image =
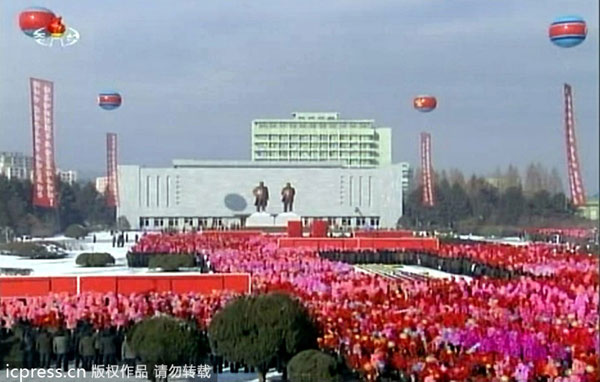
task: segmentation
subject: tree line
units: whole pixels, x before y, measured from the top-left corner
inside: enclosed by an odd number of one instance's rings
[[[434,175],[434,207],[426,207],[422,205],[422,187],[417,173],[413,183],[415,185],[405,198],[404,215],[400,221],[401,225],[413,228],[435,228],[460,230],[489,225],[503,225],[518,226],[555,224],[561,222],[577,220],[576,209],[570,202],[563,191],[561,179],[557,170],[548,171],[540,164],[531,164],[526,168],[524,180],[520,175],[518,169],[512,165],[504,172],[496,170],[491,177],[472,175],[468,180],[460,170],[443,171]]]
[[[57,180],[59,195],[59,209],[50,209],[37,207],[32,204],[33,188],[32,183],[28,180],[9,179],[0,175],[0,229],[8,229],[18,236],[24,235],[47,236],[63,231],[72,224],[78,224],[88,226],[100,226],[104,227],[113,225],[115,218],[115,209],[107,207],[105,196],[97,192],[94,184],[90,182],[83,184],[75,183],[71,185]]]

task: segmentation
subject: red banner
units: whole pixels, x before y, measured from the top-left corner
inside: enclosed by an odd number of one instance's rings
[[[422,204],[425,206],[430,207],[434,206],[433,188],[431,154],[431,134],[423,132],[421,135],[421,167],[422,185],[423,189],[422,192]]]
[[[31,101],[32,111],[33,147],[34,168],[33,191],[33,205],[44,207],[54,208],[58,206],[57,190],[55,185],[56,175],[56,171],[54,158],[53,93],[53,83],[45,80],[30,78]]]
[[[119,203],[118,185],[117,166],[117,135],[114,133],[107,133],[106,139],[107,147],[107,186],[106,190],[107,194],[107,205],[110,207],[117,207]]]

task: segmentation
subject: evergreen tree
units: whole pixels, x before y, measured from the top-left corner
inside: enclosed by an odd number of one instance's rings
[[[261,382],[266,381],[266,374],[270,367],[277,361],[286,365],[292,356],[303,350],[315,348],[317,331],[306,310],[298,301],[285,294],[273,293],[275,294],[241,297],[233,301],[215,315],[211,321],[208,332],[212,349],[216,354],[224,357],[230,361],[242,363],[256,368]]]
[[[31,182],[14,179],[8,180],[5,176],[0,176],[0,228],[5,227],[9,228],[18,235],[51,235],[62,230],[72,224],[109,226],[115,224],[114,208],[107,208],[104,197],[96,192],[94,185],[90,182],[82,186],[78,184],[69,185],[64,183],[58,184],[59,200],[58,217],[56,210],[32,206],[33,191]],[[61,227],[56,223],[59,216]]]

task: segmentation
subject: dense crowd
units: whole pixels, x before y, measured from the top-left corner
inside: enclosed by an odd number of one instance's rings
[[[67,329],[58,323],[36,326],[25,320],[20,320],[17,324],[12,326],[10,330],[16,332],[11,336],[5,327],[0,334],[0,342],[7,348],[16,345],[19,350],[20,359],[12,359],[25,368],[43,368],[47,369],[54,366],[58,369],[67,370],[71,361],[73,361],[75,368],[82,368],[88,371],[95,365],[115,365],[119,362],[133,366],[136,362],[137,357],[128,342],[124,327],[119,328],[111,327],[106,329],[94,328],[85,321],[80,321],[76,328]]]
[[[391,375],[406,380],[411,377],[419,381],[525,381],[542,380],[591,382],[600,380],[598,357],[600,353],[598,314],[599,298],[598,257],[573,254],[558,246],[538,245],[515,247],[491,244],[471,245],[443,245],[435,255],[449,258],[462,256],[501,268],[523,271],[528,274],[510,279],[478,277],[469,282],[460,279],[415,281],[392,280],[356,271],[351,265],[325,259],[313,251],[304,249],[280,249],[272,237],[238,238],[226,235],[212,236],[193,234],[166,235],[147,235],[133,248],[137,252],[160,253],[198,253],[207,255],[216,272],[251,272],[254,293],[278,290],[290,291],[306,304],[321,328],[320,347],[344,357],[351,368],[361,373],[366,380],[375,380],[378,376]],[[155,294],[125,296],[84,294],[79,296],[52,296],[22,300],[3,301],[0,306],[0,317],[7,327],[19,319],[26,319],[38,326],[53,322],[72,327],[81,319],[93,322],[96,327],[118,327],[159,311],[194,320],[205,326],[214,312],[224,305],[231,296],[159,295]]]
[[[578,238],[593,238],[598,233],[597,228],[530,228],[525,231],[531,234],[536,234],[548,236],[553,235],[558,235],[563,237]]]

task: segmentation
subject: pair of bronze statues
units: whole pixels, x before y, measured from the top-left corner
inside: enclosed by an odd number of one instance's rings
[[[265,186],[263,181],[260,181],[258,186],[254,188],[253,193],[255,197],[255,204],[257,212],[265,212],[268,203],[269,197],[269,192],[268,187]],[[284,208],[284,212],[292,212],[293,208],[293,204],[295,195],[295,189],[290,185],[292,184],[288,182],[281,191],[281,195]]]

